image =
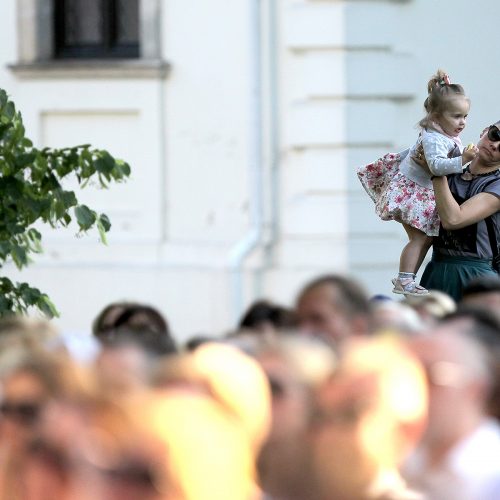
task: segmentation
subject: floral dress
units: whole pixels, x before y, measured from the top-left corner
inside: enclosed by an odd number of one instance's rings
[[[456,173],[462,170],[460,151],[452,141],[445,141],[437,146],[443,150],[439,152],[440,156],[446,155],[445,161],[438,162],[433,152],[436,147],[436,133],[422,135],[413,147],[400,153],[389,153],[369,164],[358,169],[356,173],[364,188],[375,204],[375,212],[383,220],[394,220],[408,225],[420,230],[429,236],[437,236],[439,232],[440,221],[437,212],[434,193],[429,175],[412,160],[413,153],[422,143],[427,161],[434,175],[445,175],[449,173]],[[426,142],[426,138],[434,141],[431,148]]]

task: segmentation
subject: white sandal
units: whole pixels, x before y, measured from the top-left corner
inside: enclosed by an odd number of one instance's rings
[[[407,278],[401,279],[398,277],[391,280],[394,286],[392,293],[414,296],[419,296],[428,294],[430,292],[422,286],[417,284],[415,280],[411,278]]]

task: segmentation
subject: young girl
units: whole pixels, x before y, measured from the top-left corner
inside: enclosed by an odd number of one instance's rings
[[[428,81],[428,96],[424,103],[426,115],[419,123],[421,130],[416,144],[408,150],[398,154],[388,154],[373,163],[358,169],[357,173],[362,185],[375,203],[376,212],[382,220],[394,220],[402,224],[410,240],[402,250],[398,276],[392,280],[394,293],[409,295],[425,295],[429,291],[415,282],[416,274],[424,259],[426,254],[432,243],[432,237],[439,233],[439,220],[436,208],[431,176],[415,162],[414,157],[418,158],[418,152],[423,149],[428,166],[434,176],[441,176],[453,173],[460,173],[465,165],[473,159],[478,149],[473,145],[463,150],[459,135],[464,129],[470,105],[462,86],[451,83],[447,74],[440,70]]]

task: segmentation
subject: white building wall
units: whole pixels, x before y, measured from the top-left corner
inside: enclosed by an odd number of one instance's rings
[[[162,55],[173,67],[167,78],[115,74],[111,77],[61,71],[56,75],[41,71],[26,75],[13,72],[6,67],[17,60],[15,43],[1,53],[0,86],[5,87],[22,111],[28,134],[38,146],[61,146],[90,143],[128,161],[133,166],[130,181],[104,190],[89,188],[78,196],[93,208],[109,215],[113,225],[107,248],[99,243],[96,233],[75,239],[75,231],[45,231],[44,237],[45,252],[33,266],[19,273],[13,268],[8,269],[11,275],[39,287],[51,296],[61,312],[60,325],[66,330],[84,331],[101,308],[110,301],[127,299],[148,302],[160,308],[167,316],[175,333],[182,337],[195,333],[217,332],[230,325],[230,312],[228,262],[231,248],[246,231],[248,223],[248,172],[252,81],[250,2],[200,1],[189,2],[162,2]],[[11,18],[8,39],[15,42],[17,23],[15,1],[9,0],[0,4],[0,18]]]
[[[47,291],[61,311],[60,325],[67,330],[87,331],[93,317],[107,302],[124,299],[147,301],[163,310],[180,340],[196,333],[220,333],[233,326],[237,275],[229,270],[230,256],[255,223],[252,169],[260,154],[262,161],[262,224],[259,244],[244,262],[242,281],[244,305],[260,295],[285,303],[291,303],[303,281],[323,272],[346,272],[360,278],[372,292],[390,293],[390,282],[405,238],[398,224],[379,222],[355,175],[355,168],[387,152],[403,149],[414,141],[428,77],[441,65],[467,89],[472,101],[470,124],[464,135],[466,142],[475,139],[481,125],[494,121],[496,64],[475,49],[484,44],[491,48],[497,29],[494,16],[484,15],[492,7],[487,0],[476,0],[473,11],[468,0],[209,0],[161,0],[161,53],[171,66],[168,76],[72,74],[23,77],[6,67],[18,61],[16,0],[0,1],[0,19],[4,20],[0,56],[0,87],[6,88],[23,112],[27,132],[38,146],[61,146],[88,142],[130,162],[133,174],[128,182],[105,191],[90,188],[80,195],[89,205],[110,215],[113,225],[108,247],[98,244],[95,233],[75,240],[73,231],[46,232],[44,255],[20,275],[10,267],[7,272]],[[256,54],[254,8],[261,6],[261,53]],[[261,76],[257,83],[255,62],[261,57]],[[255,130],[260,111],[262,116],[261,130]],[[254,151],[261,133],[262,151]],[[260,86],[262,101],[260,109],[256,109]]]
[[[281,3],[281,97],[282,149],[281,236],[278,247],[277,265],[268,275],[268,287],[275,295],[292,301],[304,280],[325,272],[345,272],[355,276],[366,285],[370,292],[390,294],[392,287],[390,280],[397,270],[400,252],[405,243],[405,233],[397,223],[380,221],[374,213],[372,202],[362,189],[355,173],[356,167],[370,162],[387,152],[405,149],[415,141],[418,132],[415,126],[422,116],[427,81],[437,68],[444,67],[455,81],[463,84],[471,98],[472,104],[468,127],[464,133],[464,142],[476,141],[482,126],[498,119],[490,114],[495,105],[492,83],[496,76],[496,65],[486,62],[478,47],[489,45],[496,35],[496,24],[487,13],[487,2],[479,1],[472,7],[469,1],[392,0],[339,1],[289,0]]]
[[[290,302],[304,280],[319,274],[333,272],[357,274],[368,287],[380,289],[379,275],[393,270],[397,259],[397,248],[391,256],[386,240],[397,239],[398,225],[379,225],[366,196],[355,178],[355,167],[394,147],[400,106],[414,97],[413,54],[394,51],[394,27],[397,23],[399,2],[349,2],[304,0],[281,2],[281,13],[283,41],[281,48],[283,154],[282,227],[279,264],[269,275],[269,286],[280,294],[284,289]],[[369,240],[370,252],[365,256],[358,248]],[[370,29],[374,24],[385,28]]]

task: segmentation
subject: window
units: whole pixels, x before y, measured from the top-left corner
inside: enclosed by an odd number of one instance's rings
[[[165,78],[169,72],[169,64],[162,59],[161,30],[163,0],[17,0],[17,18],[18,60],[8,67],[20,78],[72,78],[83,76],[122,78]]]
[[[54,16],[55,38],[54,56],[59,59],[70,58],[139,58],[139,0],[55,0]]]

